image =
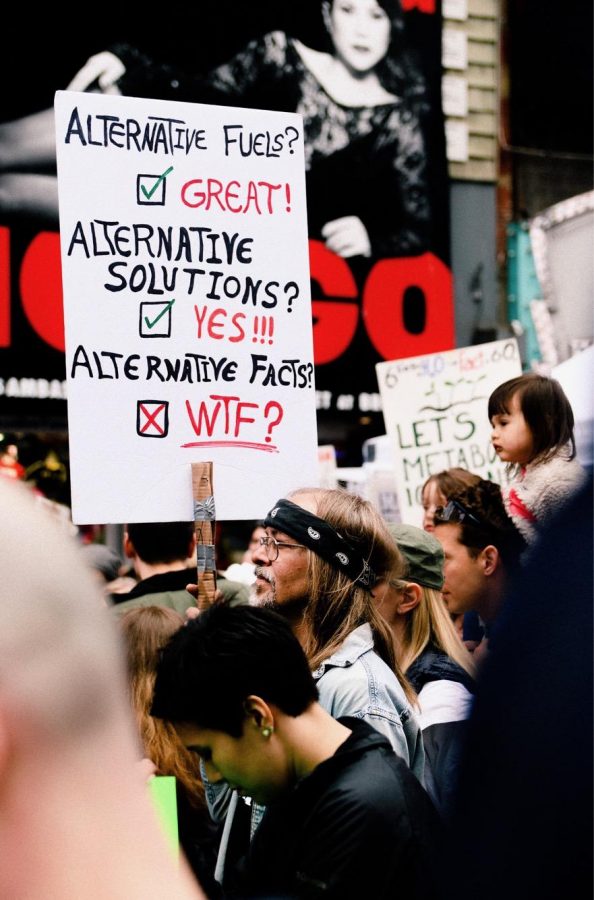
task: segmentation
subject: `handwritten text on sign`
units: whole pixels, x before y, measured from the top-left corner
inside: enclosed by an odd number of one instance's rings
[[[112,522],[191,519],[190,462],[214,460],[218,518],[259,518],[284,491],[315,480],[317,469],[314,375],[301,120],[296,115],[62,92],[56,96],[56,116],[74,517],[77,522]]]
[[[432,475],[449,468],[460,467],[500,483],[506,482],[505,466],[499,462],[491,445],[487,406],[488,397],[497,385],[522,373],[517,341],[510,339],[471,347],[378,364],[376,368],[387,433],[394,443],[398,497],[403,521],[420,525],[421,486]]]

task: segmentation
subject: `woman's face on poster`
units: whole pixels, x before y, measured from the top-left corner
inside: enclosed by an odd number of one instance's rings
[[[335,53],[349,69],[356,73],[365,73],[374,68],[387,54],[390,42],[391,24],[388,14],[375,0],[333,0],[328,4],[323,4],[326,23],[335,48]]]

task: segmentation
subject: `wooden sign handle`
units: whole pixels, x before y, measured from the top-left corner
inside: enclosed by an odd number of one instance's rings
[[[209,462],[191,463],[192,475],[192,486],[198,578],[198,592],[197,605],[200,610],[208,609],[215,600],[216,582],[215,535],[215,509],[213,479],[213,463]]]

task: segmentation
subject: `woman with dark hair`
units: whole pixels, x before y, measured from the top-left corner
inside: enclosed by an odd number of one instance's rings
[[[399,0],[323,0],[321,7],[329,48],[319,51],[282,31],[273,31],[250,43],[232,59],[205,75],[188,75],[168,65],[160,65],[130,46],[118,45],[91,58],[69,85],[69,89],[119,92],[128,95],[292,111],[303,115],[310,237],[321,239],[332,252],[344,257],[392,257],[419,254],[428,247],[430,213],[427,186],[427,167],[421,120],[427,109],[425,82],[404,42],[404,20]],[[47,112],[0,126],[0,208],[16,214],[21,209],[57,219],[57,188],[54,178],[38,168],[55,158],[52,115]]]

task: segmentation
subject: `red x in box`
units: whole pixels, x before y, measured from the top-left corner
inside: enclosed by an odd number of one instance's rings
[[[137,402],[137,434],[142,437],[159,438],[164,438],[168,435],[169,419],[168,410],[169,402],[157,400],[143,400]]]

